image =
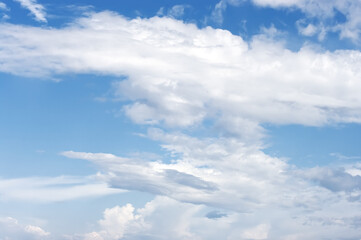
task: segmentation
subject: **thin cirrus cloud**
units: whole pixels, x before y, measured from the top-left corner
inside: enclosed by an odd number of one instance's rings
[[[35,0],[13,0],[19,3],[22,7],[28,9],[30,12],[34,17],[36,21],[43,22],[47,23],[45,8],[44,6],[40,4]]]
[[[0,201],[4,202],[13,201],[22,201],[40,203],[67,201],[80,198],[105,196],[106,195],[123,193],[125,191],[111,188],[103,181],[97,180],[97,176],[81,177],[60,176],[51,178],[40,177],[11,179],[0,179]]]

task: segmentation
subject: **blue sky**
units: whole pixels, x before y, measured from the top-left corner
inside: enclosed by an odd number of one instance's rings
[[[128,1],[80,1],[0,0],[0,240],[34,239],[53,240],[211,239],[360,239],[361,181],[361,70],[361,29],[361,2],[350,0],[321,1],[303,0]]]

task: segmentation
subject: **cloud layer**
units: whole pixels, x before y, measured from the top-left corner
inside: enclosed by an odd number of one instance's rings
[[[155,129],[150,129],[147,136],[163,143],[162,147],[173,155],[173,159],[168,163],[160,161],[149,162],[112,156],[112,161],[106,156],[102,162],[101,156],[110,155],[68,151],[61,154],[67,157],[88,160],[96,164],[100,170],[104,180],[116,188],[142,191],[161,196],[145,205],[145,208],[136,210],[130,205],[108,209],[104,213],[104,219],[99,222],[99,230],[80,236],[76,239],[128,239],[167,239],[170,235],[174,239],[328,239],[356,239],[361,236],[358,230],[361,206],[360,199],[361,193],[360,186],[360,165],[350,166],[346,169],[325,167],[319,167],[308,169],[298,169],[281,159],[271,158],[255,147],[248,147],[234,138],[201,139],[187,136],[183,134],[171,134]]]
[[[132,100],[123,110],[134,122],[142,124],[164,124],[168,126],[185,127],[199,124],[206,120],[212,121],[226,133],[258,138],[261,133],[260,123],[289,124],[301,124],[311,126],[321,126],[327,124],[361,122],[360,69],[358,65],[361,55],[359,51],[343,50],[332,52],[319,52],[306,46],[297,52],[288,51],[281,43],[272,38],[278,33],[276,29],[265,30],[263,34],[255,36],[249,43],[225,30],[209,28],[199,29],[194,25],[168,18],[134,19],[130,20],[111,12],[91,13],[86,17],[78,19],[67,27],[59,29],[50,29],[2,24],[0,32],[1,61],[0,70],[19,75],[54,78],[67,73],[98,73],[127,77],[114,86],[115,91],[123,100]]]

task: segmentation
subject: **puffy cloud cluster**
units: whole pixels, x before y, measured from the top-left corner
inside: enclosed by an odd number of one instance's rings
[[[177,240],[191,239],[202,240],[217,240],[221,239],[234,240],[244,240],[279,239],[284,240],[297,239],[357,239],[361,236],[358,230],[360,217],[353,213],[346,203],[331,203],[326,211],[320,210],[313,212],[298,212],[293,209],[275,209],[267,208],[260,211],[251,211],[246,213],[232,212],[216,218],[206,217],[211,209],[205,206],[179,202],[165,197],[157,197],[142,208],[136,209],[128,204],[122,207],[117,206],[105,210],[103,216],[98,225],[99,230],[72,238],[82,240],[114,240],[123,239],[127,240],[144,239],[154,240],[171,238]],[[341,216],[332,211],[340,206],[345,210]]]
[[[5,217],[7,218],[0,218],[0,239],[9,240],[27,239],[32,240],[42,240],[49,239],[50,233],[37,226],[29,225],[24,226],[21,224],[15,219],[10,217]]]
[[[321,41],[326,33],[327,32],[339,32],[341,38],[348,38],[354,41],[359,42],[361,31],[361,18],[359,13],[361,9],[361,5],[360,1],[348,0],[334,0],[336,1],[320,0],[316,1],[310,0],[252,0],[253,3],[260,6],[276,8],[290,8],[299,9],[306,14],[305,19],[301,20],[302,22],[306,22],[307,24],[303,26],[299,26],[300,33],[307,36],[318,34]],[[316,18],[317,26],[312,24]],[[341,14],[342,18],[339,18]]]

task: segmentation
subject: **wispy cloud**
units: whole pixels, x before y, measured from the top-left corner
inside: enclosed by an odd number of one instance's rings
[[[334,157],[340,160],[354,160],[361,159],[361,156],[347,156],[340,153],[330,153],[330,156]]]
[[[5,3],[1,2],[0,3],[0,10],[5,11],[9,11],[9,9]]]
[[[189,5],[174,5],[174,6],[168,9],[168,10],[163,7],[158,10],[157,15],[160,16],[166,16],[174,18],[181,18],[184,16],[186,8],[187,9],[192,7]]]
[[[47,22],[45,8],[44,6],[36,2],[38,1],[35,0],[13,0],[20,3],[22,7],[23,7],[29,10],[30,12],[34,17],[36,21],[43,22]]]
[[[307,23],[306,28],[300,27],[299,28],[300,33],[304,35],[312,35],[316,33],[319,34],[319,39],[322,40],[327,32],[337,32],[340,34],[340,38],[348,38],[360,44],[361,30],[360,32],[361,24],[361,19],[360,15],[361,7],[361,2],[352,0],[338,0],[332,1],[322,0],[318,1],[308,0],[252,0],[253,3],[259,6],[277,8],[299,9],[305,13],[305,18],[301,20]],[[345,21],[332,21],[337,14],[341,14],[345,17]],[[317,26],[313,26],[312,21],[316,19],[318,23]]]
[[[234,6],[238,6],[243,2],[246,0],[220,0],[215,6],[211,14],[211,18],[209,18],[217,24],[220,25],[223,23],[223,15],[226,10],[228,5]]]
[[[102,181],[97,180],[95,176],[85,177],[72,177],[60,176],[62,177],[44,178],[46,177],[30,178],[4,179],[0,179],[0,201],[15,201],[38,202],[56,202],[88,197],[94,197],[120,193],[124,191],[109,188],[107,184]]]

